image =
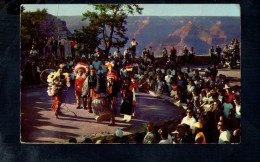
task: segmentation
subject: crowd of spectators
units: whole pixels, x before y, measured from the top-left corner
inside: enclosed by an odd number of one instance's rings
[[[60,52],[58,50],[61,43],[53,41],[52,43],[57,45],[57,48],[46,51],[49,52],[41,57],[38,53],[35,44],[30,51],[22,52],[21,63],[21,86],[25,87],[40,84],[42,81],[41,73],[46,69],[56,69],[61,64],[65,64],[65,71],[69,73],[72,81],[74,80],[73,68],[79,62],[83,62],[89,65],[89,68],[96,68],[98,76],[99,75],[107,72],[106,62],[112,62],[115,64],[114,68],[118,73],[119,77],[123,79],[127,71],[125,67],[128,65],[133,65],[132,77],[136,80],[136,91],[143,92],[148,92],[153,91],[158,95],[164,94],[171,97],[182,104],[187,113],[177,127],[176,130],[169,130],[166,128],[161,128],[159,132],[161,140],[160,143],[240,143],[240,90],[239,86],[231,87],[227,76],[218,73],[217,65],[224,62],[226,56],[224,48],[219,56],[219,48],[216,56],[220,59],[204,71],[197,69],[192,69],[190,65],[194,63],[195,52],[193,47],[189,50],[185,46],[183,50],[183,57],[178,57],[173,46],[168,53],[166,47],[162,50],[161,57],[156,57],[151,46],[148,49],[144,48],[140,56],[136,55],[132,47],[126,48],[122,53],[118,47],[113,54],[110,53],[106,55],[99,50],[92,54],[76,54],[71,51],[71,55],[67,57],[64,56],[64,51]],[[238,43],[236,39],[230,44],[237,48]],[[74,41],[73,46],[76,46]],[[238,57],[236,52],[235,56]]]

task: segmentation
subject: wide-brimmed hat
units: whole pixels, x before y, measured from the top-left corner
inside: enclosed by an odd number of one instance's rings
[[[223,89],[227,89],[232,88],[228,85],[226,83]]]

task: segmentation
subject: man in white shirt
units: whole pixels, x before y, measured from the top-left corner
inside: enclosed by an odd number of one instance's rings
[[[224,121],[219,121],[217,127],[220,132],[219,141],[218,139],[218,144],[226,144],[230,143],[231,134],[230,133],[226,128],[226,127],[223,122]]]
[[[119,48],[118,46],[114,52],[113,56],[115,57],[113,58],[120,58],[121,56],[121,54]]]
[[[188,116],[186,116],[182,119],[181,124],[185,124],[189,125],[191,130],[192,130],[192,133],[195,133],[194,123],[196,123],[197,122],[193,115],[193,111],[191,109],[187,109],[186,111],[187,115]]]
[[[59,40],[59,44],[60,54],[61,58],[65,58],[65,44],[66,42],[64,38],[60,38]]]
[[[166,74],[165,78],[166,83],[167,85],[169,95],[171,91],[171,83],[170,82],[172,77],[171,72],[170,70],[167,70],[167,76]]]
[[[173,144],[171,136],[169,134],[167,129],[163,128],[162,128],[158,130],[159,135],[160,133],[161,141],[160,139],[159,144]]]

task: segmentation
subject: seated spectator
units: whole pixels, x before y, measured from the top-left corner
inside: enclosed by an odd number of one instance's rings
[[[173,144],[183,144],[192,143],[192,137],[190,133],[188,133],[187,129],[185,125],[186,124],[179,124],[176,129],[177,130],[172,133],[173,135]]]
[[[143,143],[146,144],[150,144],[155,143],[156,137],[155,133],[154,132],[154,124],[152,122],[148,122],[147,127],[147,132],[143,140]]]
[[[234,108],[233,107],[232,103],[229,102],[229,98],[226,96],[224,99],[223,108],[223,112],[225,117],[228,118],[229,114],[230,114],[230,110]]]
[[[223,121],[219,121],[217,127],[220,132],[219,141],[218,139],[218,144],[229,144],[230,142],[231,135],[230,133],[226,128],[226,126],[224,122]]]
[[[174,98],[175,100],[177,98],[178,88],[179,88],[176,80],[172,80],[171,83],[171,91],[170,96]]]
[[[171,86],[170,82],[172,77],[170,69],[169,71],[168,69],[167,74],[165,77],[166,84],[167,86],[167,91],[169,95],[171,91]]]
[[[235,107],[235,117],[239,119],[241,119],[241,111],[240,98],[239,97],[235,97],[234,99]]]
[[[182,119],[181,124],[185,124],[189,125],[191,130],[192,130],[192,132],[193,134],[195,130],[194,129],[193,124],[196,123],[196,120],[193,115],[194,115],[194,113],[192,109],[187,108],[186,113],[188,114]]]
[[[204,134],[202,130],[203,126],[204,125],[200,122],[196,122],[196,124],[195,122],[193,126],[195,129],[195,135],[196,133],[195,138],[195,144],[206,144],[206,139]]]
[[[237,130],[234,130],[230,140],[232,144],[233,143],[240,143],[241,139],[241,130],[239,129],[235,129]]]
[[[159,144],[172,144],[172,140],[170,135],[169,134],[167,129],[165,128],[160,128],[158,131],[159,135],[160,133],[161,141],[160,139]]]

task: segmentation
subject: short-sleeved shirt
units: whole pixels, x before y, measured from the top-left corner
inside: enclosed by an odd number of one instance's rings
[[[223,103],[224,110],[223,111],[225,117],[228,117],[230,113],[230,111],[233,107],[234,106],[230,103],[225,103],[227,102]]]
[[[227,130],[222,132],[221,131],[219,138],[218,144],[225,144],[225,142],[230,142],[231,135],[229,131]]]
[[[165,139],[167,140],[162,140],[158,143],[161,144],[172,144],[171,140],[169,139]]]
[[[153,132],[147,132],[144,138],[143,143],[146,144],[150,144],[154,143],[154,140],[155,136]]]

